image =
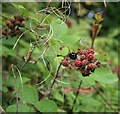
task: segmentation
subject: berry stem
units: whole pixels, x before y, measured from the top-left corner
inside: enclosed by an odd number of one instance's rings
[[[77,91],[73,104],[71,111],[73,112],[74,106],[77,100],[79,94],[79,90],[80,90],[82,84],[82,80],[81,79],[77,90]]]
[[[59,72],[60,69],[62,64],[60,62],[60,65],[59,65],[55,76],[52,83],[51,84],[49,92],[50,90],[50,92],[48,96],[49,99],[51,99],[52,90],[55,83],[55,80],[58,78],[59,74],[58,76]]]
[[[3,19],[9,20],[9,19],[1,14],[0,13],[0,17],[5,18]]]

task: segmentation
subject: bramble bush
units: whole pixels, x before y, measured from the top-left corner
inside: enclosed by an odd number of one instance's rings
[[[82,6],[90,6],[86,3],[48,3],[50,2],[42,3],[37,3],[2,3],[2,31],[2,65],[3,69],[2,74],[2,108],[7,112],[43,112],[41,113],[50,112],[117,112],[119,107],[118,104],[118,78],[116,74],[112,72],[112,67],[117,64],[116,52],[110,48],[114,44],[114,48],[117,44],[117,40],[113,39],[117,35],[116,28],[114,28],[112,33],[108,32],[107,36],[100,36],[100,30],[103,29],[104,31],[104,21],[108,15],[103,16],[103,12],[99,11],[92,13],[93,17],[89,18],[85,17],[81,18],[84,14],[90,13]],[[79,24],[76,21],[71,15],[72,15],[71,7],[76,7],[81,5],[81,9],[77,9],[80,18],[78,18]],[[91,3],[92,6],[99,7],[103,7],[100,5],[104,3]],[[105,9],[110,8],[111,4],[110,2]],[[113,59],[112,63],[109,62]],[[90,35],[89,30],[92,34]],[[73,6],[70,4],[74,4]]]

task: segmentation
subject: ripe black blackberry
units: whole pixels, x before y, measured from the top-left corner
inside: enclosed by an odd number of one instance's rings
[[[69,55],[70,58],[74,60],[77,59],[77,53],[73,52],[70,52]]]

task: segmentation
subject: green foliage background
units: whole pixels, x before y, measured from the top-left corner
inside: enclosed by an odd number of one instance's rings
[[[81,3],[82,8],[77,10],[85,13],[80,13],[80,15],[73,16],[72,14],[67,17],[72,23],[72,27],[68,28],[66,24],[59,18],[66,19],[67,13],[63,15],[55,10],[60,17],[60,18],[52,11],[47,19],[48,14],[37,12],[47,7],[46,6],[50,4],[48,3],[2,3],[2,15],[10,19],[15,14],[23,15],[26,18],[25,23],[25,28],[21,29],[21,34],[25,31],[27,32],[22,36],[14,49],[13,48],[19,36],[13,38],[9,36],[7,40],[3,37],[2,39],[2,65],[3,69],[2,74],[2,105],[3,109],[7,112],[16,112],[16,89],[17,87],[19,100],[18,111],[21,112],[69,112],[75,98],[76,92],[72,91],[65,93],[62,91],[66,88],[73,88],[77,89],[81,79],[83,82],[81,89],[90,88],[92,89],[90,93],[83,93],[79,94],[78,98],[73,110],[75,112],[109,112],[118,111],[119,107],[118,100],[118,91],[119,93],[118,84],[119,80],[117,74],[113,73],[112,69],[114,66],[118,66],[118,34],[118,11],[119,7],[118,7],[117,3],[107,3],[107,7],[104,6],[103,3]],[[96,53],[95,54],[96,58],[102,62],[102,67],[95,70],[95,72],[88,77],[82,77],[79,71],[77,71],[74,69],[68,69],[62,66],[60,70],[60,77],[57,79],[61,82],[56,82],[53,89],[52,95],[52,100],[48,99],[46,96],[45,100],[43,97],[48,94],[50,85],[53,78],[56,72],[57,68],[63,57],[67,55],[70,50],[75,51],[79,48],[84,49],[90,48],[91,42],[91,38],[90,33],[91,29],[91,25],[94,20],[93,18],[91,19],[87,18],[88,12],[92,10],[95,11],[97,8],[105,12],[104,20],[102,24],[102,28],[98,36],[95,41],[94,48]],[[45,39],[38,42],[38,47],[36,47],[34,52],[30,60],[37,60],[37,64],[28,63],[21,72],[21,76],[17,71],[14,66],[14,70],[16,75],[16,84],[14,83],[15,79],[11,68],[11,64],[13,64],[19,68],[25,63],[23,57],[26,56],[30,49],[34,47],[29,43],[35,41],[36,37],[33,33],[26,31],[26,28],[29,28],[35,31],[36,26],[45,18],[47,18],[46,19],[43,24],[50,26],[50,30],[41,29],[37,31],[41,36],[44,35]],[[60,3],[50,3],[51,8],[54,7],[57,9],[62,6]],[[109,102],[110,106],[104,101],[95,89],[92,87],[95,86],[105,99]],[[6,28],[5,25],[6,20],[2,18],[3,29]],[[44,45],[45,41],[49,41],[49,45]],[[64,46],[64,50],[60,50],[60,46]],[[75,3],[73,8],[77,8],[77,3]],[[58,54],[63,56],[57,57]],[[32,28],[30,26],[32,23]],[[111,105],[113,109],[110,108]]]

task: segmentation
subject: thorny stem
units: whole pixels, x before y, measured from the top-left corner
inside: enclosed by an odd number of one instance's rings
[[[61,67],[61,62],[60,65],[59,65],[55,76],[52,83],[51,84],[50,88],[50,92],[48,96],[49,99],[51,99],[52,90],[56,80],[57,79],[59,75],[58,76],[59,72],[59,71]]]
[[[115,112],[117,111],[114,109],[113,108],[109,102],[104,98],[102,94],[98,91],[98,93],[100,96],[104,101],[111,109],[112,110]],[[93,88],[97,91],[96,87],[93,86]]]
[[[73,112],[73,109],[78,97],[80,88],[81,88],[82,81],[81,79],[77,90],[77,91],[73,104],[71,111]]]

